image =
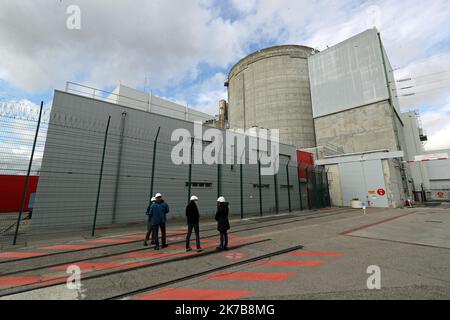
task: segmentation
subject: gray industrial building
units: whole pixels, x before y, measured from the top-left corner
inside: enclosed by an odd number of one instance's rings
[[[374,206],[387,207],[401,207],[409,194],[408,173],[402,162],[408,155],[399,104],[395,94],[395,81],[390,63],[377,30],[370,29],[321,52],[308,47],[298,46],[280,46],[261,50],[244,58],[232,68],[227,79],[229,124],[232,128],[256,126],[281,129],[280,137],[281,141],[313,153],[318,165],[324,165],[328,171],[332,204],[348,207],[352,199],[358,198]],[[365,172],[374,172],[371,178],[378,183],[363,183]],[[374,191],[382,189],[386,193],[375,200]],[[360,166],[363,159],[370,159],[370,163]],[[353,189],[348,184],[358,182]]]
[[[401,207],[414,190],[426,189],[430,198],[450,197],[450,178],[441,173],[450,167],[446,161],[407,166],[404,162],[423,152],[423,132],[413,118],[400,112],[392,69],[377,29],[370,29],[321,52],[308,47],[292,45],[267,48],[245,57],[231,68],[225,84],[228,88],[228,101],[221,101],[219,119],[132,89],[121,86],[109,97],[98,99],[69,93],[56,91],[54,99],[34,211],[32,229],[38,232],[44,228],[82,228],[92,224],[96,201],[102,150],[107,119],[111,114],[111,122],[98,208],[98,224],[124,223],[141,221],[152,190],[163,194],[171,206],[172,217],[182,216],[190,192],[200,197],[200,211],[206,215],[214,214],[216,197],[223,194],[230,203],[232,214],[272,213],[292,209],[304,209],[310,200],[296,168],[296,149],[313,152],[317,164],[327,171],[327,195],[331,196],[331,205],[350,206],[353,198],[377,207]],[[193,120],[199,120],[209,126],[240,129],[261,128],[280,130],[280,170],[277,176],[260,176],[258,165],[174,165],[169,156],[175,143],[171,141],[171,134],[175,128],[184,128],[193,133]]]

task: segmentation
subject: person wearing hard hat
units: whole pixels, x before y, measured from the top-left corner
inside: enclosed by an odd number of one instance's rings
[[[190,201],[186,208],[186,214],[188,227],[188,231],[186,239],[186,252],[192,251],[190,244],[190,240],[193,228],[196,236],[196,243],[197,253],[202,251],[200,244],[199,223],[199,212],[197,204],[198,197],[194,195],[190,199]]]
[[[164,201],[161,194],[157,193],[155,196],[156,201],[152,204],[150,208],[150,212],[151,222],[153,226],[153,237],[155,244],[155,250],[160,250],[158,232],[161,228],[162,238],[162,248],[169,247],[166,243],[166,222],[167,218],[166,216],[169,211],[169,206]]]
[[[228,204],[223,196],[220,196],[217,201],[217,209],[215,219],[217,222],[217,228],[220,233],[220,245],[216,248],[219,250],[228,250],[228,235],[227,233],[230,228],[229,220],[228,219],[229,211]]]
[[[148,241],[152,235],[153,231],[153,226],[151,222],[150,211],[151,205],[156,201],[156,197],[152,197],[149,205],[147,209],[146,214],[148,218],[147,227],[147,231],[146,236],[144,242],[144,246],[148,246]],[[152,239],[151,244],[154,244],[154,241],[152,236]]]

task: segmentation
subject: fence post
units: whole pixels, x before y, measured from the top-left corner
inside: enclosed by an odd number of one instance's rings
[[[259,186],[259,202],[260,216],[263,216],[262,201],[262,187],[261,170],[261,163],[258,156],[258,168]]]
[[[191,139],[190,158],[188,176],[188,204],[190,201],[191,194],[192,176],[192,170],[193,154],[194,138],[191,138]]]
[[[274,179],[275,195],[275,204],[276,214],[280,213],[279,212],[279,202],[278,187],[278,183],[277,174],[274,174]]]
[[[36,146],[41,122],[43,107],[43,101],[41,101],[40,109],[39,114],[38,121],[36,129],[35,136],[34,140],[31,154],[29,164],[26,178],[22,197],[20,210],[19,213],[13,241],[13,245],[16,245],[20,224],[20,223],[25,205],[26,196],[27,194],[30,174]]]
[[[96,222],[97,218],[99,201],[100,193],[101,189],[102,179],[104,164],[105,155],[107,143],[108,134],[111,117],[112,116],[109,116],[105,133],[103,151],[101,165],[99,178],[97,196],[96,200],[96,204],[93,223],[91,236],[94,237],[95,233]]]
[[[221,171],[222,167],[220,163],[218,163],[217,166],[217,197],[218,199],[221,195],[222,197],[221,184]]]
[[[311,201],[310,196],[309,179],[309,172],[307,164],[305,169],[306,173],[306,186],[307,196],[308,210],[311,210]]]
[[[125,121],[127,114],[128,113],[124,112],[122,114],[120,132],[119,143],[118,158],[118,162],[117,166],[115,183],[114,196],[114,200],[112,214],[112,223],[114,224],[116,221],[116,216],[118,197],[118,188],[120,179],[121,165],[122,155],[123,145],[124,133],[125,125]]]
[[[290,158],[288,162],[286,165],[287,184],[288,196],[289,212],[292,212],[291,201],[290,185],[289,168]]]
[[[241,219],[245,218],[244,217],[244,211],[243,194],[243,166],[244,165],[240,164],[240,201],[241,215]]]
[[[301,186],[301,182],[300,178],[301,176],[300,172],[301,168],[299,163],[297,166],[297,174],[298,184],[299,194],[300,210],[301,212],[303,209],[302,199]]]
[[[158,127],[158,130],[156,136],[154,140],[153,150],[152,159],[152,170],[151,177],[150,194],[150,198],[154,196],[154,192],[153,194],[154,188],[154,178],[156,159],[156,154],[157,144],[159,136],[160,131],[160,127]]]

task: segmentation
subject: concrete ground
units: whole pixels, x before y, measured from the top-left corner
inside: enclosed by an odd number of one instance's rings
[[[185,229],[181,224],[169,227],[169,248],[159,251],[141,245],[144,229],[135,227],[129,230],[121,229],[98,239],[53,239],[53,243],[38,243],[24,248],[0,252],[0,299],[185,299],[189,300],[234,299],[292,300],[301,299],[450,299],[450,209],[444,205],[428,208],[388,209],[369,208],[365,216],[360,210],[341,208],[295,213],[274,217],[267,217],[233,221],[230,233],[230,251],[217,251],[218,236],[213,222],[209,221],[201,226],[203,253],[185,252],[184,245]],[[81,270],[81,288],[69,290],[66,283],[69,276],[66,268],[71,265],[78,265]]]

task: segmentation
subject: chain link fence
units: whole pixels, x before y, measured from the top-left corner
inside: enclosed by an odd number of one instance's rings
[[[60,232],[79,232],[84,235],[93,235],[98,226],[107,228],[114,225],[132,223],[144,223],[146,210],[151,195],[160,192],[171,208],[169,219],[182,218],[190,195],[199,196],[199,209],[202,216],[214,216],[217,196],[224,196],[230,204],[230,214],[243,218],[300,210],[316,209],[330,206],[327,175],[323,169],[312,166],[303,168],[298,166],[289,150],[280,146],[280,168],[276,176],[262,176],[259,164],[248,164],[249,158],[246,154],[246,164],[190,164],[174,165],[171,160],[171,153],[177,142],[171,141],[171,134],[175,128],[184,127],[191,131],[192,123],[114,105],[78,96],[60,93],[56,94],[52,109],[44,108],[41,118],[37,109],[19,104],[0,104],[0,177],[1,181],[0,228],[0,243],[9,243],[27,234],[44,234]]]

